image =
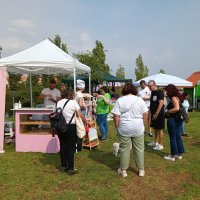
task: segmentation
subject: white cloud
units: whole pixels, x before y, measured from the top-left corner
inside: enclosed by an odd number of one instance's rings
[[[16,27],[23,28],[32,29],[36,26],[33,24],[34,23],[29,20],[21,18],[22,19],[15,19],[11,21],[11,24]]]
[[[83,32],[80,37],[81,43],[81,47],[82,51],[89,50],[91,50],[93,47],[93,42],[89,34],[85,32]]]
[[[136,55],[136,51],[135,53],[134,50],[127,48],[118,48],[114,49],[114,50],[111,55],[111,57],[113,57],[121,63],[118,64],[124,64],[122,63],[127,62],[127,60],[133,60],[135,55]],[[108,53],[110,54],[109,51]]]
[[[120,38],[119,34],[115,33],[112,35],[114,39],[119,39]]]
[[[175,58],[175,54],[168,50],[163,53],[154,57],[155,60],[173,60]]]
[[[1,42],[3,49],[3,51],[8,52],[12,51],[13,50],[23,50],[30,46],[30,42],[29,44],[27,41],[19,39],[20,38],[15,37],[7,36],[9,37],[1,38]]]
[[[15,28],[11,27],[9,27],[8,30],[9,32],[16,33],[17,31]]]

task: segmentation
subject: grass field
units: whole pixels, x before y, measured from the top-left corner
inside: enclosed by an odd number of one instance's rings
[[[165,129],[165,146],[163,151],[153,151],[150,147],[146,146],[145,155],[145,169],[146,173],[145,177],[138,177],[136,173],[135,165],[132,158],[127,178],[118,177],[116,171],[119,164],[119,158],[115,158],[112,154],[112,143],[116,141],[116,134],[113,125],[113,121],[109,122],[109,136],[108,140],[100,144],[100,148],[94,148],[91,152],[86,148],[80,153],[76,154],[75,164],[80,171],[78,175],[70,176],[60,171],[60,162],[58,154],[26,153],[19,153],[15,152],[14,145],[5,145],[6,154],[0,154],[0,200],[27,200],[31,199],[44,200],[50,199],[63,200],[83,200],[88,199],[95,200],[108,199],[112,200],[125,199],[138,200],[142,199],[149,200],[180,199],[185,200],[200,199],[200,112],[190,113],[191,118],[190,122],[186,127],[186,131],[190,137],[183,139],[186,152],[182,160],[177,160],[174,162],[164,160],[163,156],[169,152],[169,141],[167,132]],[[145,135],[145,144],[153,139]]]

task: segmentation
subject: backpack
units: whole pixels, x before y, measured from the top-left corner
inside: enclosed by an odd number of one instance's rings
[[[180,107],[178,112],[176,113],[175,114],[175,119],[178,121],[185,121],[187,117],[187,114],[185,109],[182,105],[181,103],[180,106]]]
[[[54,132],[54,130],[57,134],[61,134],[66,133],[73,118],[75,114],[75,112],[72,116],[68,124],[67,123],[64,116],[63,115],[63,111],[66,105],[69,101],[70,100],[67,100],[64,105],[63,108],[57,108],[55,109],[57,110],[49,115],[50,119],[50,121],[52,132]],[[57,105],[55,106],[57,107]]]

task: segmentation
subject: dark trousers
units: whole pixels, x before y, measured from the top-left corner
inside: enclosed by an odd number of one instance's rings
[[[167,121],[167,125],[170,141],[171,153],[172,155],[176,155],[181,154],[185,152],[181,136],[180,129],[182,122],[179,122],[174,119],[176,118],[170,117],[169,117]]]
[[[60,143],[60,151],[61,167],[68,169],[74,169],[74,154],[76,150],[77,135],[76,132],[76,125],[74,124],[70,124],[67,132],[63,134],[58,134],[58,136]]]

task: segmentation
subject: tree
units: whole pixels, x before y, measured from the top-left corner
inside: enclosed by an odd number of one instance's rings
[[[144,65],[142,58],[143,57],[139,54],[138,58],[136,58],[136,67],[135,69],[136,81],[141,79],[149,75],[148,74],[149,68],[148,70],[147,66]]]
[[[165,73],[164,69],[161,68],[159,72],[160,73],[165,74]]]
[[[67,53],[68,53],[67,44],[63,43],[62,42],[62,41],[59,35],[55,35],[55,37],[52,41],[52,39],[50,39],[54,44]]]
[[[103,45],[100,41],[96,41],[96,45],[95,48],[93,48],[91,52],[82,53],[74,54],[74,55],[81,63],[85,64],[90,67],[91,67],[91,76],[92,80],[99,82],[102,82],[103,80],[104,75],[107,73],[109,73],[110,69],[108,65],[108,64],[105,63],[106,59],[106,53],[105,55],[106,50],[104,50],[104,46]]]
[[[123,65],[119,65],[119,67],[116,72],[116,76],[119,78],[125,79],[123,78],[125,78],[125,74],[124,67],[121,66]]]

